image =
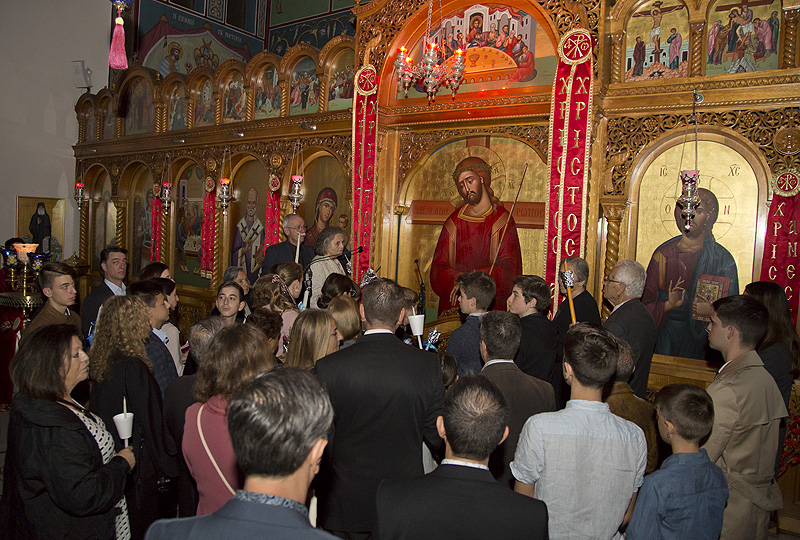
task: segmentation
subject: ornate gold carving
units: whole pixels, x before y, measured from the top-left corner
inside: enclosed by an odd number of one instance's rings
[[[179,324],[179,329],[185,337],[188,335],[190,327],[206,316],[209,311],[208,306],[204,305],[191,305],[182,302],[178,304]]]
[[[216,161],[213,157],[209,157],[205,162],[207,170],[210,172],[212,172],[216,171],[217,166],[217,162]]]
[[[89,228],[89,207],[90,205],[88,200],[84,200],[80,212],[80,225],[79,248],[79,256],[84,261],[90,261],[88,250]]]
[[[387,0],[383,5],[375,8],[372,3],[362,8],[365,14],[359,18],[358,51],[363,54],[376,36],[380,35],[381,39],[372,50],[371,60],[374,65],[383,66],[391,52],[389,48],[408,20],[427,4],[429,0]],[[578,9],[576,4],[580,4],[585,10],[587,29],[597,38],[597,29],[600,16],[600,0],[595,0],[535,0],[554,21],[560,36],[578,26],[584,10]],[[568,1],[572,7],[572,11],[565,6]],[[362,11],[358,7],[355,11]]]
[[[607,221],[607,225],[606,248],[604,266],[604,275],[609,275],[619,260],[619,246],[621,221],[624,213],[625,203],[617,201],[611,202],[601,202],[603,213]],[[608,315],[608,309],[604,307],[604,316]]]
[[[688,124],[692,123],[690,113],[684,114],[666,114],[641,117],[625,117],[609,118],[608,123],[606,155],[607,175],[604,190],[606,194],[623,195],[626,191],[626,181],[641,149],[664,133],[677,128],[682,129]],[[725,127],[742,135],[760,148],[772,172],[791,167],[800,168],[800,154],[785,155],[776,150],[775,138],[780,130],[792,127],[800,122],[800,108],[790,108],[767,110],[736,110],[721,112],[700,112],[697,116],[698,124],[706,126]]]
[[[521,105],[535,103],[549,103],[551,98],[549,94],[498,98],[469,101],[457,100],[453,101],[448,99],[430,104],[420,104],[408,106],[403,106],[387,108],[387,112],[397,115],[452,110],[467,110],[481,108],[489,109],[512,105]]]
[[[609,97],[685,92],[691,93],[693,89],[701,90],[726,89],[771,86],[800,83],[800,75],[793,73],[784,74],[780,73],[762,77],[732,79],[728,78],[716,78],[702,81],[698,80],[685,83],[671,83],[667,80],[642,84],[630,83],[611,88],[608,92]],[[714,102],[714,106],[725,104],[721,102]],[[748,102],[753,101],[752,97]],[[771,102],[776,101],[772,98]]]
[[[703,59],[703,33],[705,29],[706,21],[690,22],[690,53],[689,76],[697,76],[702,75]]]
[[[783,54],[781,66],[784,69],[796,67],[797,39],[797,32],[798,18],[800,18],[800,9],[795,8],[793,9],[786,9],[783,11],[784,21],[783,46]]]
[[[517,138],[526,142],[539,152],[545,161],[548,154],[548,137],[549,129],[547,125],[521,125],[517,126],[503,126],[490,130],[479,128],[466,128],[447,130],[441,130],[419,133],[408,132],[400,135],[400,148],[401,146],[399,180],[397,186],[399,192],[407,174],[411,167],[421,159],[423,155],[442,143],[446,140],[467,137],[473,135],[503,135]]]
[[[123,246],[127,245],[127,199],[116,199],[115,197],[112,201],[116,209],[116,216],[115,231],[118,244]],[[84,259],[88,261],[90,259]]]
[[[794,155],[800,153],[800,129],[794,126],[788,126],[780,129],[775,135],[774,143],[776,151],[785,155]]]
[[[611,35],[612,43],[611,79],[611,83],[622,82],[622,74],[623,58],[622,54],[623,50],[624,32],[619,32]]]

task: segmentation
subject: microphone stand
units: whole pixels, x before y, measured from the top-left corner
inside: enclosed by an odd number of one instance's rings
[[[423,277],[420,270],[419,263],[419,259],[415,259],[415,263],[419,278],[420,282],[420,286],[419,299],[417,306],[417,312],[421,313],[425,313],[426,301],[426,293],[424,281]]]
[[[303,299],[303,310],[308,307],[307,303],[311,292],[312,282],[312,272],[311,267],[313,264],[327,260],[338,259],[341,254],[334,254],[320,257],[312,260],[306,268],[304,282],[305,291]],[[360,253],[363,251],[363,246],[361,246],[351,252],[351,254]]]

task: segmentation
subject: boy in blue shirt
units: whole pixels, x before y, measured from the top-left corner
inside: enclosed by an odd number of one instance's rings
[[[713,402],[708,393],[700,387],[687,384],[672,384],[662,388],[657,394],[655,400],[658,427],[661,438],[672,447],[672,455],[665,460],[660,469],[644,479],[626,535],[627,540],[661,540],[673,539],[716,540],[720,537],[724,510],[728,497],[728,485],[724,474],[720,468],[710,461],[705,449],[700,449],[700,443],[711,431],[714,419]]]

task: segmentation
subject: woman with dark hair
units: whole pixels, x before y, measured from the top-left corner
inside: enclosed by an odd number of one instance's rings
[[[320,358],[339,350],[339,343],[342,338],[341,334],[338,330],[337,323],[331,314],[323,310],[310,308],[303,311],[295,322],[290,335],[290,344],[285,363],[286,365],[308,369],[312,369]]]
[[[245,387],[261,373],[270,370],[276,365],[274,357],[264,345],[266,339],[262,331],[250,324],[236,324],[223,329],[215,335],[207,352],[199,360],[199,370],[194,392],[199,402],[190,406],[186,412],[182,447],[187,466],[196,482],[199,495],[197,515],[205,515],[216,511],[232,498],[236,490],[242,488],[243,480],[238,469],[228,433],[226,413],[228,403],[237,392]]]
[[[126,401],[127,410],[134,414],[133,430],[130,442],[137,457],[138,465],[125,491],[131,527],[131,539],[143,538],[149,525],[159,517],[159,480],[164,477],[176,477],[178,473],[175,451],[166,445],[167,435],[163,420],[161,391],[152,373],[152,365],[147,355],[144,343],[151,331],[149,309],[142,299],[132,296],[112,296],[104,304],[97,322],[93,344],[90,353],[90,373],[93,383],[89,408],[108,425],[113,425],[113,416],[123,412],[123,397]],[[116,449],[122,447],[122,441],[116,430],[112,430]]]
[[[135,465],[133,447],[128,447],[114,453],[114,442],[103,420],[85,409],[70,397],[71,390],[88,375],[87,355],[83,352],[81,335],[73,325],[62,324],[40,327],[24,340],[12,363],[12,377],[18,392],[12,400],[0,517],[0,528],[7,538],[88,538],[109,539],[130,537],[127,509],[123,495],[127,475]]]
[[[357,302],[360,302],[361,296],[361,290],[353,280],[347,276],[343,274],[334,273],[329,275],[326,279],[322,287],[320,296],[317,302],[318,309],[326,309],[333,299],[340,296],[345,295],[353,299]]]
[[[181,347],[183,340],[180,331],[177,326],[177,308],[179,300],[177,292],[176,283],[170,279],[164,278],[153,278],[153,280],[161,286],[165,298],[169,306],[170,320],[161,327],[160,331],[164,333],[168,338],[165,344],[169,351],[175,365],[178,376],[182,376],[186,358],[181,352]]]
[[[284,357],[283,344],[288,344],[290,331],[299,314],[297,307],[292,298],[291,293],[285,283],[278,274],[266,274],[258,279],[252,287],[251,302],[254,309],[266,308],[280,315],[282,320],[281,334],[278,356]]]
[[[316,306],[321,294],[322,287],[329,275],[336,273],[338,274],[345,275],[345,271],[337,258],[342,253],[344,246],[345,233],[339,227],[328,227],[321,232],[316,246],[316,251],[317,255],[312,260],[307,269],[311,271],[311,296],[308,306]]]
[[[169,268],[167,265],[161,262],[154,262],[147,265],[140,273],[139,279],[144,280],[156,278],[163,278],[172,280]]]

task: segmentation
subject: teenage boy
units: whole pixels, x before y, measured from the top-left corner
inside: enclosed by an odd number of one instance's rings
[[[634,505],[637,491],[642,484],[646,460],[646,445],[643,432],[638,426],[611,413],[607,404],[602,402],[603,387],[615,373],[619,352],[618,340],[606,330],[582,322],[573,326],[566,335],[564,366],[564,377],[571,390],[571,398],[563,411],[533,415],[525,424],[520,437],[511,470],[516,480],[515,491],[544,501],[548,506],[550,539],[598,538],[619,539],[618,529],[629,521]]]
[[[61,262],[48,262],[43,265],[39,275],[39,283],[43,294],[47,300],[41,311],[20,334],[23,339],[36,329],[46,325],[61,324],[70,324],[82,333],[82,325],[80,317],[77,313],[69,309],[75,302],[76,298],[75,279],[75,273],[71,267]]]
[[[514,362],[524,373],[553,385],[555,376],[561,377],[561,373],[554,370],[558,349],[558,330],[554,323],[548,319],[546,315],[551,305],[550,289],[546,281],[539,276],[522,275],[516,277],[513,283],[512,292],[507,301],[508,311],[520,317],[522,328],[522,336],[519,348],[514,358]]]
[[[166,345],[168,338],[165,333],[161,331],[162,326],[169,321],[169,305],[164,295],[162,285],[152,280],[137,281],[128,288],[128,294],[132,296],[138,296],[146,303],[149,309],[151,330],[150,334],[145,342],[148,357],[153,367],[153,375],[161,389],[162,398],[169,383],[178,377],[177,371],[171,355]]]
[[[458,298],[461,312],[467,315],[466,321],[459,328],[452,332],[447,345],[447,352],[453,355],[458,363],[458,376],[460,377],[481,372],[482,364],[480,352],[480,319],[487,311],[495,295],[496,289],[494,279],[487,273],[480,271],[474,271],[459,275],[456,280],[459,290]]]
[[[700,441],[710,433],[714,420],[714,411],[712,399],[704,389],[690,384],[672,384],[664,387],[656,394],[655,401],[658,428],[662,440],[672,447],[672,455],[665,460],[659,470],[646,477],[640,490],[632,518],[626,534],[627,540],[662,540],[691,538],[697,540],[715,540],[719,538],[722,528],[723,514],[728,496],[727,480],[721,469],[711,462],[705,449],[700,449]]]

